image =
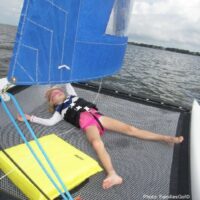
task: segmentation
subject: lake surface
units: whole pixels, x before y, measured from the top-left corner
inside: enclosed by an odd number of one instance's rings
[[[103,79],[103,85],[111,87],[116,89],[125,91],[145,97],[158,99],[182,106],[191,106],[194,98],[200,101],[200,56],[189,55],[161,50],[137,46],[129,44],[122,69],[118,74]],[[16,27],[5,25],[0,25],[0,78],[5,77],[7,73],[8,68],[13,46],[16,31]]]

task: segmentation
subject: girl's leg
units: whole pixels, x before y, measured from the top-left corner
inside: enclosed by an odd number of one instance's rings
[[[152,132],[139,129],[135,127],[122,122],[105,116],[100,117],[100,121],[106,130],[107,129],[113,131],[122,133],[127,135],[136,137],[142,139],[146,140],[161,141],[169,143],[180,143],[182,142],[184,138],[182,136],[176,137],[164,135],[158,134],[156,134]]]
[[[103,182],[102,187],[105,189],[107,189],[115,185],[121,184],[123,180],[122,179],[115,171],[112,164],[111,159],[109,155],[104,146],[104,144],[101,139],[98,128],[95,126],[89,126],[86,130],[85,129],[86,135],[89,141],[93,147],[99,158],[108,175],[106,179]]]

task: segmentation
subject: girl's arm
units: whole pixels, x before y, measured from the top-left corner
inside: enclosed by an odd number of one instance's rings
[[[27,120],[29,120],[31,122],[47,126],[52,126],[61,121],[62,120],[62,116],[57,112],[55,112],[51,118],[47,119],[37,117],[33,115],[31,116],[26,114],[25,116]],[[19,121],[23,121],[23,118],[22,117],[18,115],[17,118]]]
[[[68,95],[77,96],[77,94],[74,89],[72,85],[69,83],[68,83],[64,86],[66,87],[66,91]]]

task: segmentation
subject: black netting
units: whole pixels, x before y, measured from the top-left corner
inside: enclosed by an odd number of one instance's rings
[[[116,133],[106,132],[103,138],[107,149],[110,154],[117,172],[124,178],[124,183],[106,191],[101,188],[102,182],[105,177],[105,173],[103,172],[91,177],[88,183],[82,187],[79,191],[73,194],[74,197],[80,195],[84,200],[124,200],[143,199],[143,195],[156,195],[160,194],[169,195],[170,175],[174,147],[166,144],[140,140],[135,138],[126,136]],[[155,132],[171,135],[175,135],[180,114],[179,112],[174,112],[152,107],[113,97],[107,95],[101,94],[96,102],[101,112],[111,117],[118,119],[142,129],[146,129]],[[46,127],[35,124],[31,124],[38,137],[48,134],[54,133],[91,156],[96,159],[97,158],[93,150],[87,141],[85,135],[79,130],[64,122],[62,122],[52,127]],[[25,112],[30,112],[38,116],[45,117],[51,117],[47,110],[47,106],[44,102],[42,96],[44,89],[32,87],[23,91],[16,95],[21,105],[23,105]],[[0,120],[0,139],[1,143],[5,148],[16,145],[22,142],[13,127],[6,118],[5,115],[1,115]],[[6,178],[0,180],[0,189],[20,198],[21,199],[26,199],[16,187]],[[96,98],[96,93],[90,91],[76,88],[76,90],[79,96],[91,101]],[[28,135],[25,126],[22,122],[20,126],[29,139],[31,139]],[[4,176],[1,171],[0,176]]]

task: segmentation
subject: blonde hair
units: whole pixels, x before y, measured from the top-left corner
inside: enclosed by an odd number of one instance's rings
[[[55,86],[47,90],[45,94],[45,98],[47,99],[48,105],[48,110],[51,114],[52,113],[55,111],[55,107],[56,107],[51,100],[51,95],[54,90],[62,90],[63,92],[62,88]]]

